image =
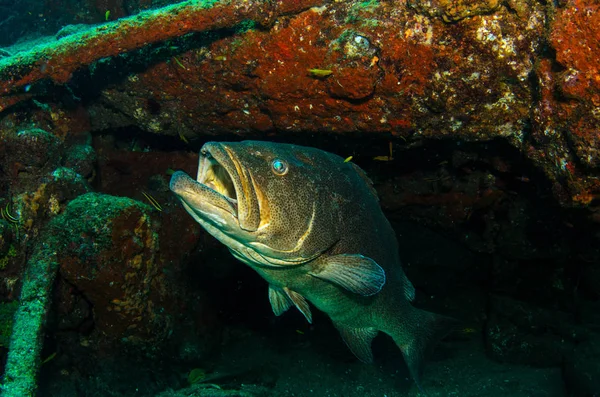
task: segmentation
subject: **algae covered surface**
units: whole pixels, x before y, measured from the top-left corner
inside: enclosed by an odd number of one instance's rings
[[[18,306],[18,301],[0,303],[0,347],[7,348],[10,340],[10,336],[12,332],[12,328],[13,320],[14,315]]]

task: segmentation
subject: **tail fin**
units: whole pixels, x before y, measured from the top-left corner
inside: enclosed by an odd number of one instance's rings
[[[449,333],[456,328],[458,323],[455,319],[418,309],[412,308],[415,311],[409,316],[405,315],[396,319],[393,329],[383,331],[390,335],[402,352],[411,375],[417,386],[421,389],[420,382],[423,369],[423,363],[431,353],[436,344]]]

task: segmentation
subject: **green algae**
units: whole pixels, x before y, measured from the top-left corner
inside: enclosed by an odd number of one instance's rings
[[[15,313],[18,307],[18,301],[14,301],[10,302],[4,302],[0,303],[0,347],[7,347],[9,343],[11,333],[13,325],[13,321]]]
[[[28,262],[24,276],[19,305],[14,316],[5,373],[0,390],[3,397],[11,397],[34,396],[37,388],[37,374],[40,363],[39,355],[41,351],[43,340],[43,325],[50,302],[50,293],[56,274],[58,266],[54,244],[40,244],[33,253]],[[51,236],[48,240],[52,240]]]
[[[345,23],[350,23],[350,24],[359,22],[363,25],[370,26],[377,26],[379,20],[375,19],[369,19],[365,17],[364,13],[374,14],[375,10],[380,6],[379,0],[367,0],[369,1],[358,2],[353,4],[348,12],[348,15],[346,16]]]
[[[15,246],[11,244],[9,248],[7,253],[4,256],[0,257],[0,271],[5,269],[11,259],[17,256],[17,252]]]

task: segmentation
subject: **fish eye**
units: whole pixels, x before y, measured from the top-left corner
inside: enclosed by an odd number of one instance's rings
[[[288,164],[284,160],[278,159],[274,159],[271,164],[273,172],[277,175],[284,175],[287,173],[288,169]]]

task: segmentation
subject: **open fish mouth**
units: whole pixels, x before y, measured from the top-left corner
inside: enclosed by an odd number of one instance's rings
[[[198,173],[195,179],[180,171],[175,172],[171,177],[170,188],[180,199],[186,208],[198,221],[212,219],[214,224],[234,226],[247,232],[255,232],[261,224],[261,204],[265,204],[258,199],[263,196],[255,182],[251,171],[245,164],[243,160],[244,152],[237,153],[235,146],[217,142],[207,142],[200,151]]]
[[[203,148],[200,153],[199,167],[197,179],[197,182],[201,184],[222,196],[225,200],[231,204],[231,208],[235,211],[231,214],[237,218],[238,214],[238,196],[232,176],[225,166],[218,161],[207,149]]]
[[[198,174],[196,181],[184,172],[180,171],[173,173],[170,183],[170,188],[179,198],[188,212],[197,219],[211,220],[216,224],[223,225],[231,221],[225,220],[229,217],[234,219],[236,224],[239,224],[239,210],[236,183],[239,179],[235,172],[236,168],[225,151],[221,150],[218,146],[213,146],[216,156],[207,149],[203,148],[200,154]]]

